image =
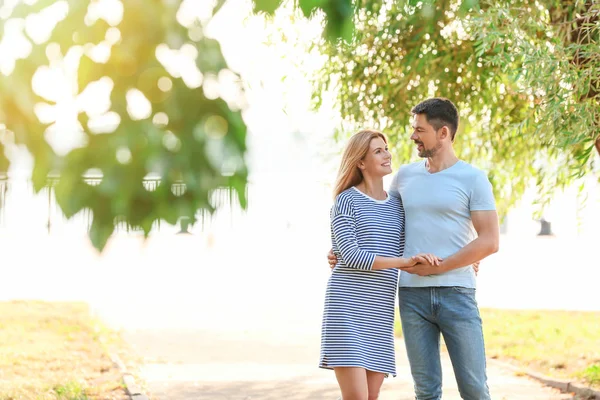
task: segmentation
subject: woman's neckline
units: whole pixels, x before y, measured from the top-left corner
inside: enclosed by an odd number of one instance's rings
[[[355,186],[352,187],[352,188],[359,193],[365,197],[377,203],[378,203],[382,204],[387,202],[389,200],[390,196],[386,191],[386,198],[382,200],[379,200],[372,197],[363,192]]]

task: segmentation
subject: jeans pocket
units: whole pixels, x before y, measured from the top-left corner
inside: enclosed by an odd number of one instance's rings
[[[453,291],[457,292],[461,294],[471,295],[475,295],[476,290],[475,288],[471,288],[456,286],[454,286],[452,287]]]

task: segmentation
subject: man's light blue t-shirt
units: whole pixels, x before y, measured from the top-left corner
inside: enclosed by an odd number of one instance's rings
[[[459,161],[450,167],[432,174],[427,170],[425,160],[402,166],[392,181],[389,192],[392,195],[401,197],[405,211],[405,246],[404,257],[408,257],[421,253],[432,253],[441,258],[446,258],[462,249],[476,237],[470,214],[470,211],[495,210],[495,202],[490,182],[484,172],[463,161]],[[476,287],[474,271],[470,265],[441,274],[422,277],[417,275],[404,272],[400,273],[400,287],[410,287],[457,286],[472,288]]]

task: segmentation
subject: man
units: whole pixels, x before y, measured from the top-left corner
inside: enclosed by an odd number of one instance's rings
[[[406,232],[405,257],[424,252],[433,253],[444,260],[438,266],[420,264],[404,269],[399,282],[399,306],[407,353],[415,386],[416,400],[429,400],[442,399],[442,375],[440,355],[440,333],[443,335],[452,363],[461,397],[470,400],[484,400],[490,398],[486,374],[486,363],[481,319],[475,297],[475,274],[471,265],[497,251],[499,246],[499,225],[491,185],[484,172],[458,159],[453,148],[459,121],[458,110],[449,99],[433,98],[420,103],[411,110],[413,132],[410,138],[417,146],[419,156],[426,160],[402,166],[394,178],[389,191],[390,195],[402,197],[406,217]],[[336,259],[330,254],[330,262]]]

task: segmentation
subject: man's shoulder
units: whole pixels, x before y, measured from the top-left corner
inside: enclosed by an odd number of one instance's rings
[[[467,162],[461,160],[459,161],[462,165],[462,168],[460,170],[461,175],[463,175],[468,178],[483,177],[487,178],[487,173],[482,169]]]
[[[486,171],[478,167],[468,163],[461,161],[463,165],[455,176],[462,187],[470,192],[483,190],[486,191],[491,187],[491,182]]]

